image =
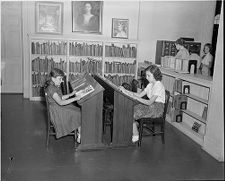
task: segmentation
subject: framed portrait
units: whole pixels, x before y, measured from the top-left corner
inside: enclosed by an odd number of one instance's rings
[[[127,19],[121,19],[113,18],[112,21],[112,38],[117,38],[128,39],[129,24],[129,20]]]
[[[103,1],[72,1],[72,32],[89,33],[102,34],[102,15]]]
[[[43,33],[58,34],[62,34],[63,28],[63,3],[61,2],[46,2],[42,1],[44,2],[36,2],[35,6],[36,10],[35,23],[36,33]]]

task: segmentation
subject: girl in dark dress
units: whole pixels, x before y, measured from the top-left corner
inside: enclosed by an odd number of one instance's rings
[[[77,129],[78,129],[78,135],[77,142],[80,142],[81,118],[81,113],[80,108],[73,105],[72,102],[80,100],[81,96],[76,96],[72,98],[69,98],[77,93],[74,91],[71,93],[66,95],[62,95],[62,93],[60,85],[63,80],[64,73],[61,69],[54,68],[50,73],[50,80],[48,83],[47,88],[46,86],[45,91],[47,94],[47,100],[49,104],[49,106],[50,118],[54,126],[56,133],[56,138],[59,138],[68,134]]]

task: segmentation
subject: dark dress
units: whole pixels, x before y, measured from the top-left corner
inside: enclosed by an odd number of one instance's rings
[[[49,104],[49,106],[50,118],[54,126],[56,133],[56,138],[59,138],[63,136],[67,135],[78,128],[81,124],[81,112],[80,108],[77,107],[72,104],[62,106],[57,104],[57,103],[53,98],[53,94],[56,93],[61,97],[62,97],[62,93],[60,87],[55,86],[52,80],[46,90],[47,94],[47,100]]]

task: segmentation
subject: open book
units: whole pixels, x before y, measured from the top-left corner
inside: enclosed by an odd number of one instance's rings
[[[82,78],[79,78],[73,81],[70,82],[72,83],[70,83],[72,87],[72,89],[76,91],[76,95],[78,95],[82,97],[83,97],[89,94],[95,90],[93,86],[93,84],[91,84],[91,82],[88,77],[89,76],[85,74]]]
[[[77,92],[76,93],[77,96],[79,96],[83,97],[89,94],[94,91],[94,89],[92,85],[88,85],[88,86],[83,89],[82,89]]]

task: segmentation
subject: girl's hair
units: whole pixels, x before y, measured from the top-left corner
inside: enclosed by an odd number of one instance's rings
[[[212,50],[212,45],[209,43],[207,43],[203,46],[206,47],[206,45],[209,49],[210,54]]]
[[[145,73],[146,71],[150,71],[153,75],[153,77],[154,77],[156,81],[161,81],[162,79],[162,74],[159,68],[160,67],[158,67],[155,65],[151,65],[149,66],[145,69]]]
[[[182,38],[180,38],[176,40],[175,43],[176,44],[183,46],[184,46],[185,42]]]
[[[51,79],[51,77],[57,78],[55,77],[59,76],[64,77],[65,76],[64,72],[60,69],[56,68],[53,68],[50,73],[49,76],[48,80],[45,82],[44,89],[45,89],[49,86]]]
[[[52,77],[57,78],[55,77],[60,76],[64,77],[65,76],[64,72],[60,69],[56,68],[53,68],[50,73],[49,76]]]

